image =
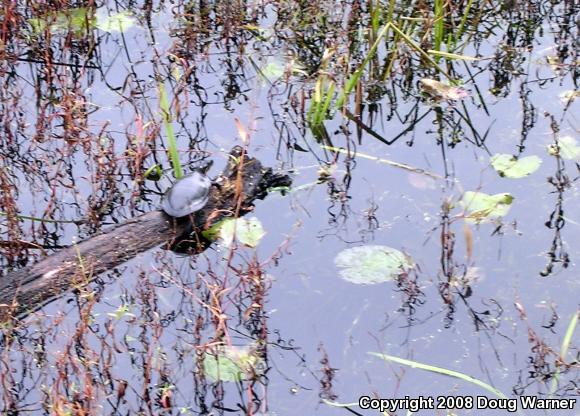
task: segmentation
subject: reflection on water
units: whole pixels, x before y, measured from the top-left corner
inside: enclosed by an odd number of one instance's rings
[[[183,257],[160,248],[144,253],[38,313],[14,329],[3,329],[1,411],[66,414],[373,414],[377,411],[332,406],[320,400],[351,404],[366,395],[386,398],[455,395],[493,395],[471,383],[377,359],[368,352],[379,352],[464,373],[493,386],[505,395],[578,396],[578,330],[571,319],[578,311],[579,202],[578,91],[578,2],[348,2],[187,2],[134,4],[129,10],[111,1],[97,9],[60,2],[3,5],[0,45],[0,203],[1,261],[3,275],[137,215],[158,208],[161,195],[173,181],[168,142],[174,136],[186,172],[210,158],[223,167],[229,148],[241,143],[265,164],[294,175],[294,188],[285,196],[274,191],[254,211],[267,232],[256,249],[216,244],[198,257]],[[413,259],[416,268],[385,283],[361,286],[341,278],[333,260],[346,248],[386,245]],[[491,164],[499,155],[540,158],[542,163],[520,175],[499,175]],[[204,359],[221,351],[242,351],[213,368],[210,376]],[[163,89],[167,91],[169,112],[159,104]],[[477,207],[465,203],[465,195],[478,197]],[[454,414],[479,414],[477,409],[463,408]]]

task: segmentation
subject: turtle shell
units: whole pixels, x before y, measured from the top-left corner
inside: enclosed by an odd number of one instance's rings
[[[211,188],[211,180],[205,175],[198,171],[194,171],[193,173],[178,180],[165,194],[162,201],[161,208],[167,215],[179,218],[193,213],[204,207],[208,201],[210,186]]]

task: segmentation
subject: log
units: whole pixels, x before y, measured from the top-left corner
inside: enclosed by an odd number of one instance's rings
[[[71,290],[85,286],[101,274],[125,262],[140,253],[165,243],[170,247],[174,247],[186,238],[198,242],[202,240],[200,231],[208,228],[225,217],[240,216],[252,211],[254,201],[266,197],[269,188],[291,185],[291,179],[286,175],[276,174],[269,168],[264,168],[259,160],[249,157],[241,147],[237,146],[232,149],[225,169],[212,184],[207,205],[188,217],[177,219],[170,217],[161,211],[153,211],[131,219],[124,223],[51,255],[35,264],[10,273],[0,280],[0,322],[8,322],[12,320],[20,320]]]

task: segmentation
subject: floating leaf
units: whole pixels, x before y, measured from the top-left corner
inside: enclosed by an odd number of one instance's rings
[[[210,378],[217,381],[232,382],[238,382],[246,378],[250,378],[255,374],[260,372],[264,365],[263,360],[258,356],[254,347],[221,346],[213,353],[208,351],[204,355],[204,359],[203,363],[205,375]]]
[[[508,401],[508,397],[494,387],[482,381],[468,375],[456,371],[421,363],[416,361],[401,358],[380,353],[370,352],[367,354],[369,354],[382,359],[386,361],[390,361],[411,367],[425,370],[457,378],[479,386],[499,397]]]
[[[479,192],[470,192],[465,192],[461,203],[467,213],[466,218],[477,223],[499,218],[505,216],[509,211],[514,198],[508,193],[503,193],[492,195]]]
[[[136,24],[136,20],[130,12],[123,11],[109,16],[104,13],[99,12],[97,15],[97,20],[96,27],[102,30],[110,33],[115,32],[124,32]]]
[[[507,154],[496,154],[491,159],[491,164],[500,176],[510,178],[521,178],[529,175],[536,171],[540,167],[542,160],[537,156],[532,156],[517,158],[515,156]]]
[[[358,284],[371,284],[380,283],[392,280],[412,269],[415,266],[413,260],[398,250],[385,246],[373,245],[350,248],[343,250],[336,256],[335,261],[336,266],[342,269],[338,272],[347,281]]]
[[[272,37],[273,33],[273,31],[269,28],[264,28],[254,25],[250,24],[240,26],[241,29],[245,29],[247,30],[259,40],[262,41],[267,41]]]
[[[59,12],[52,12],[45,14],[38,18],[32,18],[28,20],[33,32],[36,34],[43,32],[48,28],[52,34],[65,33],[72,30],[74,33],[81,34],[87,30],[94,27],[95,21],[94,17],[89,12],[88,8],[80,7],[82,8],[72,8]]]
[[[558,145],[553,144],[549,145],[547,150],[550,155],[558,155],[564,159],[571,160],[580,161],[580,146],[575,138],[568,136],[563,136],[558,139]]]
[[[235,237],[237,241],[249,247],[255,248],[266,233],[263,228],[261,222],[255,217],[253,217],[248,219],[242,218],[224,220],[220,228],[220,236],[225,246],[229,247],[233,242]]]
[[[441,51],[435,50],[431,50],[431,49],[427,51],[427,52],[432,55],[443,57],[449,59],[461,60],[476,61],[481,60],[481,58],[476,58],[476,57],[457,54]]]
[[[129,305],[124,304],[126,305],[120,305],[117,309],[117,310],[113,312],[107,313],[107,315],[117,320],[119,320],[126,316],[132,317],[136,317],[135,316],[134,314],[130,312],[130,308]]]
[[[268,58],[265,62],[259,64],[250,57],[250,62],[256,70],[262,81],[266,81],[272,83],[283,77],[285,75],[290,75],[309,76],[302,65],[293,58],[277,56],[273,56]]]
[[[236,232],[235,233],[236,227],[236,219],[227,219],[220,223],[219,230],[219,235],[221,239],[224,246],[229,247],[233,244]]]
[[[225,219],[214,224],[206,230],[202,231],[202,236],[206,239],[212,242],[216,241],[220,236],[220,231],[223,224],[228,221],[233,221],[233,219]]]
[[[261,69],[261,74],[267,81],[273,82],[284,75],[285,71],[285,66],[281,61],[272,59],[267,62]]]
[[[422,78],[420,82],[423,89],[426,93],[437,99],[455,100],[459,100],[464,98],[468,96],[468,92],[464,89],[447,85],[439,81],[426,78]]]

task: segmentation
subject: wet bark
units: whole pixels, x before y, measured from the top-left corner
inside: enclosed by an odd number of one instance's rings
[[[274,174],[270,168],[264,168],[259,160],[248,157],[240,147],[235,147],[230,153],[228,164],[222,173],[212,184],[208,203],[203,209],[188,217],[175,219],[160,211],[149,212],[56,253],[35,264],[8,274],[0,280],[0,322],[5,322],[11,319],[20,319],[73,289],[83,287],[103,273],[125,262],[140,253],[162,244],[174,247],[187,236],[189,241],[201,241],[200,232],[227,216],[240,216],[252,210],[254,201],[265,197],[269,188],[290,185],[290,178],[285,175]]]

